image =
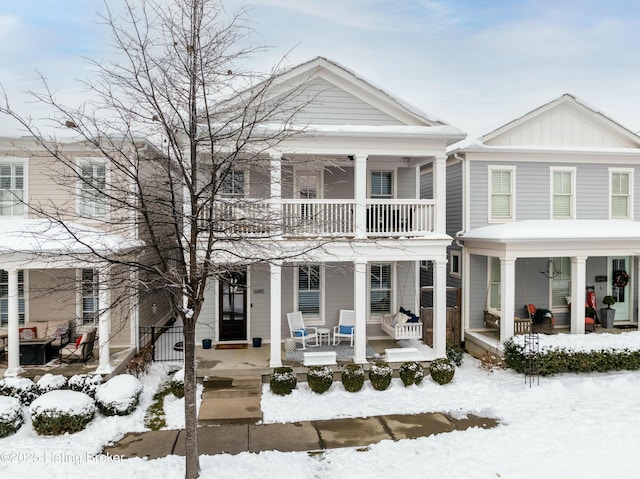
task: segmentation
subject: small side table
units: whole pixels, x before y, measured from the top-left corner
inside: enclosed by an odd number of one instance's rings
[[[328,346],[330,343],[330,329],[326,328],[318,328],[317,331],[319,345],[320,343],[321,346],[323,339]]]

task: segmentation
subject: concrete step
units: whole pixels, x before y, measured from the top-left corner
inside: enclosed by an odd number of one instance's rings
[[[200,408],[198,418],[198,424],[202,426],[209,425],[238,424],[253,424],[262,420],[262,412],[260,406],[260,396],[254,397],[245,397],[213,398],[203,399]]]
[[[210,389],[205,389],[202,395],[203,399],[218,398],[228,398],[251,397],[260,397],[262,388],[249,386],[235,387],[235,386],[230,388]]]

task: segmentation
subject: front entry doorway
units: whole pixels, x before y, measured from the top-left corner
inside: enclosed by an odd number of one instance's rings
[[[630,286],[627,282],[626,286],[620,287],[616,286],[612,280],[611,289],[612,287],[611,294],[617,302],[611,307],[616,310],[615,317],[615,321],[630,321]],[[618,271],[625,271],[630,279],[632,277],[630,267],[631,263],[629,257],[610,257],[610,275],[609,277],[613,279]]]
[[[247,307],[247,275],[246,271],[235,271],[226,273],[219,279],[219,341],[243,341],[247,339],[247,319],[246,315]]]

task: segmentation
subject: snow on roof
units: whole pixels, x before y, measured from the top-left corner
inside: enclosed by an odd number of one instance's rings
[[[505,243],[510,242],[543,240],[547,241],[562,240],[588,240],[595,241],[636,240],[640,241],[640,222],[621,220],[525,220],[510,223],[498,224],[481,227],[459,235],[462,240],[482,240]]]
[[[3,233],[0,237],[0,253],[66,254],[71,255],[98,253],[104,255],[123,253],[144,246],[143,241],[130,239],[117,234],[107,233],[99,229],[76,223],[68,222],[64,224],[47,219],[6,218],[8,219],[0,219],[0,229]]]

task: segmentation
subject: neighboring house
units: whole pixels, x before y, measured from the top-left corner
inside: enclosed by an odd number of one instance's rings
[[[281,342],[289,335],[286,312],[302,311],[307,326],[331,328],[337,324],[340,309],[356,310],[354,361],[366,362],[366,338],[387,337],[379,325],[384,313],[396,313],[401,306],[417,312],[420,306],[419,282],[421,262],[432,262],[434,270],[434,349],[439,356],[445,355],[446,250],[452,239],[445,231],[446,147],[465,137],[461,131],[419,112],[372,85],[345,68],[324,58],[317,58],[283,73],[273,83],[273,94],[282,95],[303,87],[309,101],[295,115],[292,127],[299,127],[304,133],[284,139],[270,152],[267,169],[259,165],[244,164],[228,178],[220,196],[228,219],[263,214],[266,207],[281,223],[282,231],[269,231],[267,243],[282,251],[304,250],[307,245],[319,245],[302,256],[275,262],[255,264],[244,270],[233,269],[224,280],[212,282],[198,325],[197,339],[209,338],[215,342],[250,342],[253,337],[260,337],[271,346],[270,366],[281,366]],[[427,167],[432,173],[432,195],[424,200],[420,195],[420,174]],[[242,228],[235,223],[238,237],[257,243],[265,239],[252,239],[252,230]],[[240,213],[234,210],[234,199],[238,199]],[[224,226],[225,215],[218,219]]]
[[[485,310],[498,317],[500,342],[514,334],[514,317],[526,318],[525,305],[530,303],[553,312],[556,328],[565,328],[575,334],[585,333],[585,292],[587,287],[594,287],[599,309],[606,294],[616,297],[616,324],[638,326],[638,257],[640,253],[640,182],[640,137],[600,112],[569,95],[563,96],[503,126],[473,142],[462,142],[449,150],[447,176],[457,181],[448,183],[447,207],[452,212],[461,208],[460,223],[449,226],[449,232],[459,230],[449,258],[459,255],[463,282],[463,329],[468,351],[475,347],[489,349],[499,344],[488,335],[484,319]],[[614,278],[630,279],[614,285]]]
[[[135,227],[127,226],[116,231],[105,231],[100,220],[111,214],[114,220],[117,213],[98,199],[89,185],[102,190],[117,177],[103,156],[82,143],[66,143],[59,145],[75,166],[74,171],[68,171],[32,138],[0,138],[0,276],[0,333],[5,333],[8,344],[8,376],[20,373],[19,329],[36,327],[35,333],[39,337],[55,334],[52,324],[69,326],[71,341],[89,328],[95,327],[98,333],[99,373],[109,373],[113,369],[109,352],[110,348],[136,350],[138,325],[153,322],[151,307],[153,300],[137,301],[134,292],[131,297],[121,293],[132,285],[113,281],[114,268],[98,261],[86,245],[105,257],[120,256],[142,245]],[[59,223],[46,215],[58,216],[64,220],[64,227]],[[47,215],[38,214],[37,210],[46,211]]]

